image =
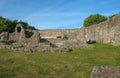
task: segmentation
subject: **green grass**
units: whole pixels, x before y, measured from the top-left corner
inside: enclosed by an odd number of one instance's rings
[[[120,64],[120,47],[116,47],[111,45],[103,44],[95,44],[96,47],[95,48],[91,48],[85,49],[86,48],[80,49],[75,49],[70,53],[61,53],[57,52],[53,53],[47,52],[46,53],[40,52],[36,52],[30,53],[32,52],[11,51],[4,49],[0,49],[0,78],[89,78],[91,72],[93,67],[96,66],[104,65],[108,65],[119,66]]]

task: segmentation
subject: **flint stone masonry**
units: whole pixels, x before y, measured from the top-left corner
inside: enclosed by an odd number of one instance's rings
[[[51,37],[51,36],[55,38],[55,37],[65,35],[69,38],[67,39],[73,42],[76,41],[76,42],[80,42],[87,43],[85,42],[90,40],[102,43],[109,43],[113,45],[119,46],[120,44],[120,15],[117,15],[111,19],[109,19],[106,21],[99,24],[94,25],[89,27],[83,27],[79,29],[62,30],[39,30],[39,32],[43,38]]]
[[[120,66],[97,66],[95,67],[94,67],[92,72],[90,76],[90,78],[120,78]]]
[[[93,47],[92,45],[86,44],[88,41],[92,41],[102,43],[108,43],[116,46],[120,46],[120,15],[117,15],[112,18],[106,21],[99,24],[94,25],[89,27],[83,27],[79,29],[75,29],[59,30],[27,30],[23,25],[19,24],[16,25],[15,32],[11,33],[5,32],[1,33],[0,38],[0,46],[2,46],[2,42],[6,41],[10,42],[9,48],[11,49],[24,50],[44,51],[48,51],[59,50],[67,48],[76,48],[85,47],[83,48]]]
[[[0,36],[1,36],[1,41],[7,41],[9,37],[9,33],[7,32],[2,32]]]
[[[24,44],[22,45],[26,44],[27,45],[28,44],[33,45],[34,44],[38,44],[40,40],[40,33],[36,31],[28,30],[25,29],[23,25],[19,24],[17,24],[15,30],[15,32],[11,34],[10,35],[9,40],[13,40],[20,44]],[[30,35],[30,36],[28,39],[27,37]]]

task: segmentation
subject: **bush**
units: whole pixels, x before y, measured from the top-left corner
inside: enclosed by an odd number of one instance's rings
[[[87,27],[92,25],[97,24],[106,20],[107,20],[107,17],[104,16],[99,14],[93,14],[95,15],[91,15],[87,17],[84,21],[84,26]]]
[[[33,26],[28,26],[28,29],[33,30],[38,30]]]
[[[115,14],[108,17],[110,19],[118,14]]]

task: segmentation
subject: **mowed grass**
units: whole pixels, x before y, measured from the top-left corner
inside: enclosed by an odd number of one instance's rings
[[[10,51],[6,49],[0,49],[0,78],[89,78],[91,72],[93,67],[96,66],[107,66],[105,65],[112,66],[119,66],[120,64],[120,47],[116,47],[111,45],[103,44],[95,44],[96,47],[95,48],[91,48],[85,49],[86,48],[80,49],[75,49],[70,53],[62,53],[56,52],[52,53],[48,52],[45,53],[41,52],[32,52],[34,53],[29,52],[15,51]]]

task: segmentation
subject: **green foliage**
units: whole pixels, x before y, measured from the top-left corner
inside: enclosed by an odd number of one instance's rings
[[[29,28],[30,27],[31,29],[35,29],[35,27],[33,25],[32,27],[30,26],[29,25],[28,23],[20,20],[21,21],[16,20],[12,20],[14,21],[1,17],[3,16],[0,16],[0,33],[4,31],[6,31],[10,33],[11,33],[15,31],[16,24],[18,24],[19,23],[24,25],[24,28]]]
[[[87,17],[84,21],[84,26],[87,27],[92,25],[97,24],[106,20],[108,19],[104,16],[99,14],[93,14],[95,15],[91,15]]]
[[[25,26],[23,27],[27,29],[29,25],[28,23],[21,20],[17,23],[24,25],[22,26]]]
[[[38,30],[33,26],[28,26],[28,29],[33,30]]]
[[[9,33],[14,32],[14,29],[17,23],[18,23],[17,20],[12,21],[8,19],[4,18],[0,16],[0,33],[4,31],[11,32]]]
[[[110,19],[118,14],[114,14],[108,17]]]
[[[120,47],[104,44],[95,44],[95,47],[93,48],[87,48],[77,49],[73,49],[73,51],[69,53],[63,53],[57,52],[53,53],[47,52],[46,53],[40,52],[31,52],[33,53],[18,51],[12,51],[5,49],[0,49],[0,77],[3,78],[89,78],[91,72],[94,66],[103,66],[107,65],[114,66],[120,66]]]

